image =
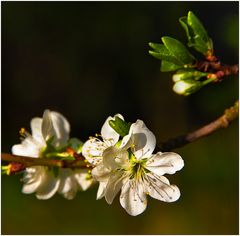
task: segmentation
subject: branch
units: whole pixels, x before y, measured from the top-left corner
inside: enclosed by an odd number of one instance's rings
[[[203,61],[196,63],[195,68],[199,70],[200,71],[213,73],[208,76],[213,77],[213,75],[216,79],[215,82],[219,82],[223,80],[224,77],[231,75],[238,75],[239,71],[239,66],[238,64],[234,65],[227,65],[223,64],[215,58],[217,60]]]
[[[19,172],[23,170],[27,167],[36,166],[46,166],[50,167],[69,168],[73,168],[90,169],[92,168],[90,164],[82,159],[80,160],[69,161],[65,160],[55,160],[44,158],[35,158],[31,157],[14,155],[6,153],[2,153],[1,156],[1,160],[6,161],[11,163],[9,167],[10,168],[9,173],[10,174]],[[21,165],[18,164],[20,163]]]
[[[165,142],[159,144],[159,147],[158,147],[160,151],[170,151],[170,150],[182,147],[189,143],[193,142],[199,139],[209,135],[213,133],[219,129],[228,127],[229,124],[238,117],[239,111],[239,103],[237,100],[233,106],[228,109],[226,109],[223,115],[214,121],[204,126],[199,129],[187,134],[178,136],[178,137],[171,139]]]

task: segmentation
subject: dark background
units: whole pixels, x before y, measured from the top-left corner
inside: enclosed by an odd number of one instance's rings
[[[178,22],[179,17],[186,15],[190,9],[201,19],[213,40],[216,54],[224,63],[233,64],[238,63],[238,2],[2,2],[2,152],[10,152],[12,145],[20,142],[18,131],[21,127],[29,128],[31,117],[42,116],[44,109],[57,110],[67,117],[71,125],[71,135],[86,140],[88,136],[100,131],[102,124],[108,116],[117,113],[123,114],[126,120],[133,122],[138,118],[144,120],[149,129],[155,133],[158,141],[163,141],[171,137],[196,129],[221,115],[226,107],[231,106],[238,97],[238,77],[232,77],[218,84],[210,85],[189,97],[183,97],[175,94],[172,89],[171,73],[160,73],[160,62],[148,54],[148,42],[160,42],[161,36],[169,35],[186,43],[186,37],[184,31]],[[238,234],[238,122],[235,121],[230,127],[176,151],[184,158],[185,166],[181,172],[169,177],[171,182],[179,186],[182,196],[177,202],[169,204],[149,198],[148,208],[141,216],[131,217],[120,206],[118,196],[110,206],[103,200],[96,201],[96,186],[86,192],[79,192],[74,200],[69,201],[58,195],[46,201],[37,200],[34,195],[21,194],[21,175],[6,177],[2,176],[2,234]]]

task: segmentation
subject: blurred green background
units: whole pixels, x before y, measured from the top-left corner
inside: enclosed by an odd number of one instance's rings
[[[41,115],[46,108],[60,112],[68,118],[72,128],[71,135],[86,140],[88,136],[100,131],[101,127],[107,116],[122,113],[126,120],[133,122],[138,118],[144,120],[149,129],[155,133],[158,141],[162,141],[180,134],[194,130],[220,116],[225,108],[232,105],[238,96],[238,78],[233,77],[218,84],[210,85],[189,97],[177,96],[172,90],[171,73],[160,73],[160,62],[148,54],[148,42],[160,42],[161,36],[169,35],[186,43],[186,36],[178,21],[179,17],[186,15],[190,9],[200,18],[212,37],[217,55],[224,63],[233,64],[238,63],[238,2],[34,2],[2,2],[2,152],[10,152],[12,145],[20,142],[18,131],[21,127],[29,128],[30,118]],[[182,196],[177,202],[168,204],[150,198],[147,210],[141,216],[131,217],[121,207],[117,197],[112,205],[108,205],[104,199],[96,201],[97,185],[86,192],[79,192],[74,201],[65,200],[62,196],[56,195],[49,200],[37,200],[34,195],[25,195],[21,193],[21,175],[6,177],[2,176],[2,234],[238,234],[239,209],[238,168],[238,124],[236,120],[229,128],[219,131],[211,136],[176,150],[185,160],[185,168],[173,176],[168,176],[171,182],[179,186]]]

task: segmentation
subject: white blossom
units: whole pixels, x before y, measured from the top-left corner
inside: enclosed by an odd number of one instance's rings
[[[55,176],[51,168],[44,166],[37,166],[26,168],[23,179],[24,183],[22,190],[22,192],[28,194],[36,192],[36,197],[39,199],[49,199],[57,192],[63,195],[65,198],[70,199],[74,198],[77,191],[80,190],[85,190],[92,184],[92,180],[87,178],[89,175],[87,170],[83,170],[59,169],[57,176]],[[33,118],[31,121],[31,128],[32,134],[28,133],[25,129],[21,129],[21,133],[24,138],[21,144],[14,145],[12,148],[12,153],[16,155],[27,156],[39,158],[44,158],[48,153],[49,143],[53,148],[60,149],[66,145],[69,138],[70,126],[66,118],[57,112],[45,110],[42,118]]]
[[[154,135],[145,125],[142,120],[136,120],[138,121],[130,126],[129,134],[124,137],[119,148],[113,146],[106,149],[103,153],[103,161],[93,169],[92,174],[95,179],[100,182],[98,193],[98,198],[105,197],[106,200],[110,205],[117,194],[121,189],[120,203],[125,210],[131,215],[135,216],[140,214],[147,208],[147,195],[149,195],[153,198],[167,202],[172,202],[177,200],[180,196],[180,191],[176,185],[171,185],[167,178],[162,175],[167,174],[173,174],[184,166],[184,163],[181,157],[177,153],[169,152],[152,154],[156,144],[156,140]]]

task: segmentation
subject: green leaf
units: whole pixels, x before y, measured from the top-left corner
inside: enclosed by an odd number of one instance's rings
[[[183,67],[181,66],[168,61],[162,60],[161,63],[161,71],[164,72],[174,71],[179,69]]]
[[[188,39],[188,45],[189,47],[193,47],[198,51],[205,55],[208,53],[213,51],[213,44],[211,39],[208,35],[207,31],[206,30],[200,21],[194,14],[193,12],[189,11],[188,16],[186,17],[182,17],[178,20],[186,32]]]
[[[155,50],[156,52],[161,53],[165,53],[163,52],[168,53],[168,51],[164,45],[162,44],[154,43],[150,42],[149,45],[149,46]]]
[[[132,123],[127,123],[127,122],[118,117],[115,117],[115,120],[111,120],[109,121],[109,125],[122,137],[126,136],[129,132],[129,131],[131,124]]]
[[[194,14],[193,12],[189,11],[188,14],[187,20],[189,25],[192,29],[195,34],[195,36],[199,36],[203,41],[207,42],[209,38],[208,35],[208,34],[204,27],[200,21]]]
[[[192,46],[194,44],[194,40],[193,37],[194,33],[190,27],[188,25],[187,17],[181,17],[179,20],[180,23],[186,32],[188,39],[189,43],[188,41],[188,46]]]
[[[149,43],[149,46],[153,48],[156,51],[149,51],[150,55],[154,56],[156,58],[161,60],[165,60],[171,62],[175,64],[182,65],[183,67],[184,63],[176,58],[166,47],[165,45],[161,44],[153,43]]]
[[[195,59],[193,56],[181,42],[173,38],[166,36],[162,37],[162,39],[164,44],[169,51],[178,61],[183,62],[181,63],[185,65],[187,64],[191,64],[193,63]]]

